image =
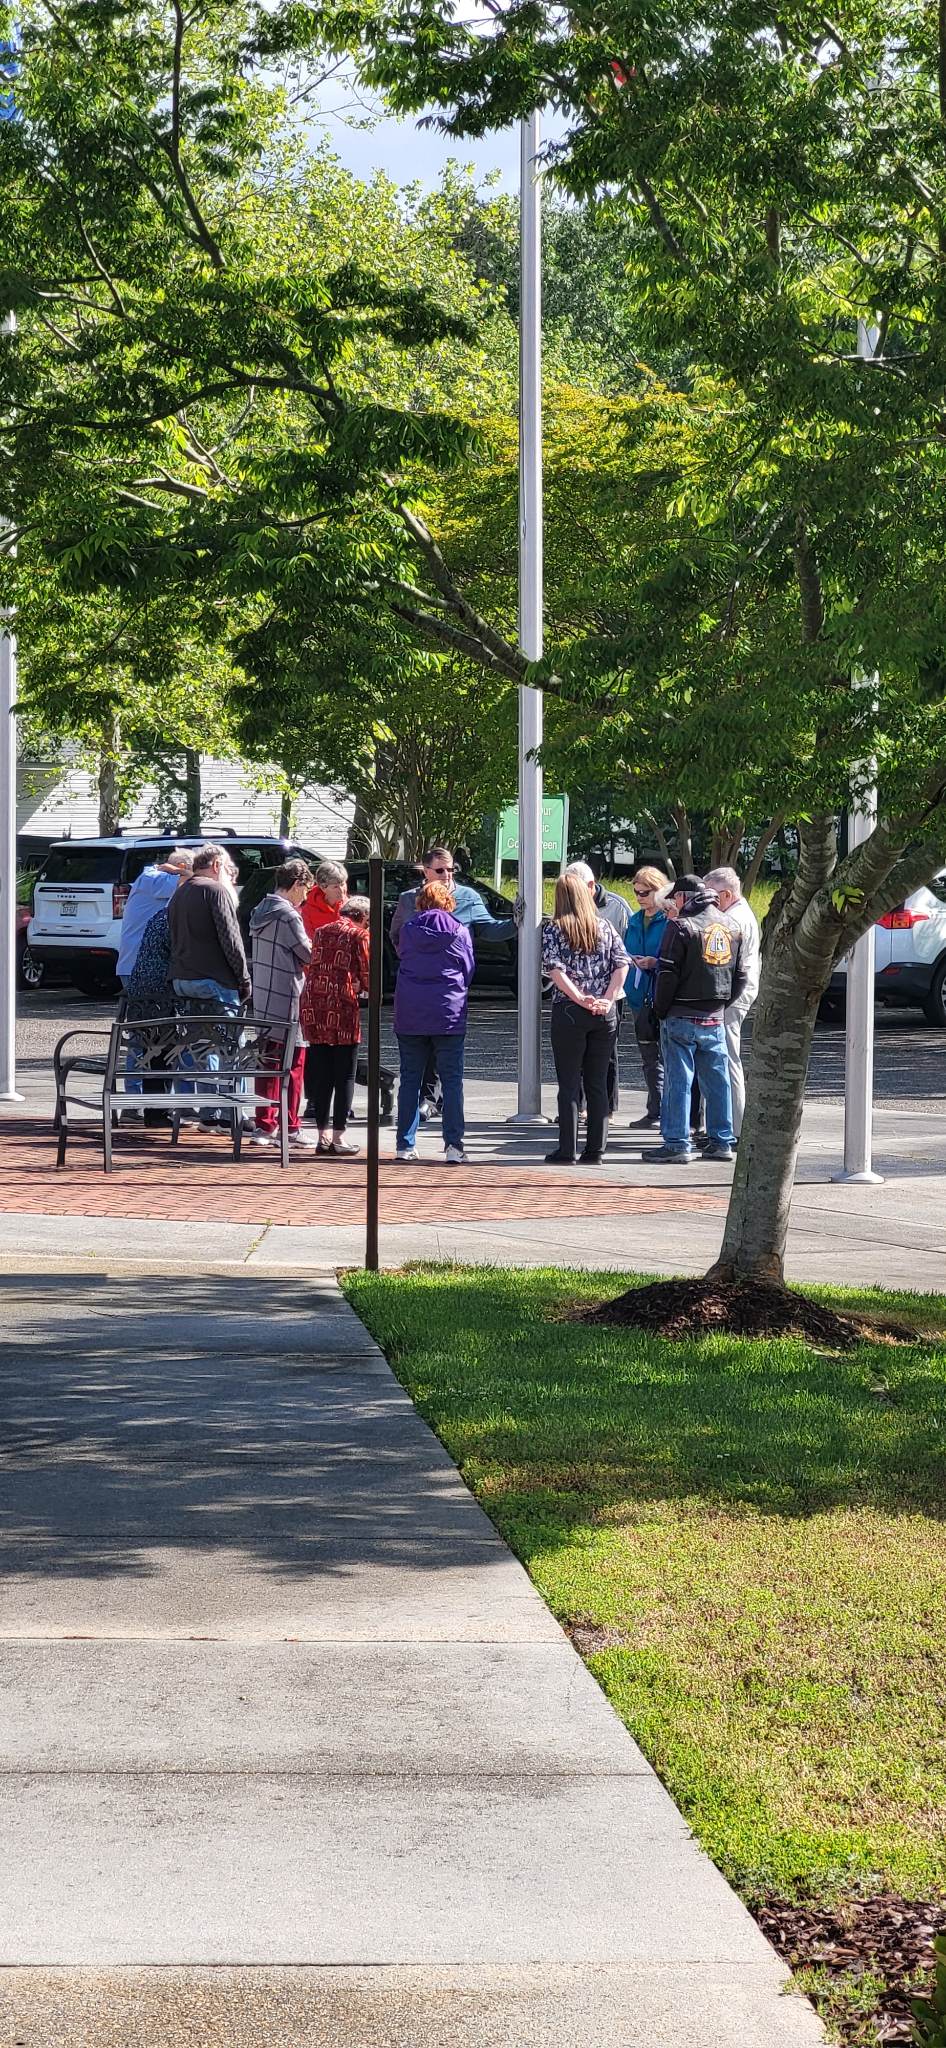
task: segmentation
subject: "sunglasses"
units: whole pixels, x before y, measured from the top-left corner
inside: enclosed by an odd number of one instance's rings
[[[440,875],[452,875],[455,871],[453,866],[448,867],[436,866],[432,870],[433,873]]]

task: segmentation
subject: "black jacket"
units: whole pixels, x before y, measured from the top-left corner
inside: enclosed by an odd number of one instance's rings
[[[202,872],[185,881],[176,891],[167,908],[171,943],[171,972],[174,979],[193,980],[212,979],[224,986],[234,987],[245,1001],[251,997],[252,987],[234,902],[225,884],[210,873]]]
[[[654,1006],[657,1016],[664,1019],[670,1015],[718,1017],[744,989],[747,977],[742,962],[741,934],[737,922],[719,909],[717,899],[706,891],[686,899],[686,915],[669,921],[662,938],[654,992]]]

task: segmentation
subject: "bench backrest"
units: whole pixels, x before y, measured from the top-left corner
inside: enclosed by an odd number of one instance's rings
[[[105,1077],[105,1092],[114,1092],[117,1082],[132,1074],[140,1075],[151,1070],[164,1076],[192,1079],[212,1052],[216,1057],[215,1072],[218,1081],[245,1079],[263,1072],[285,1078],[290,1072],[298,1038],[298,1025],[279,1023],[250,1016],[227,1016],[193,1006],[186,1015],[143,1019],[119,1017],[112,1028]]]

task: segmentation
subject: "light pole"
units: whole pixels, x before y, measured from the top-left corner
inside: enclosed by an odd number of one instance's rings
[[[875,984],[875,932],[873,924],[855,945],[849,957],[846,981],[846,1024],[844,1123],[844,1171],[831,1177],[834,1181],[865,1185],[881,1185],[883,1178],[872,1169],[872,1136]],[[877,821],[876,763],[869,763],[870,782],[862,809],[849,815],[849,851],[870,838]],[[859,320],[857,334],[857,356],[872,359],[878,333]],[[854,687],[875,691],[878,678],[858,675]]]
[[[0,612],[0,1100],[15,1101],[23,1099],[16,1089],[15,1034],[16,817],[17,806],[16,771],[16,648],[12,612]],[[15,318],[11,313],[0,322],[0,344],[15,332]]]
[[[540,659],[543,649],[541,189],[537,164],[541,130],[538,110],[520,123],[520,337],[519,360],[519,646],[529,661]],[[524,904],[518,938],[518,1107],[513,1123],[543,1123],[541,1095],[541,1032],[542,808],[543,776],[535,754],[543,739],[543,692],[523,684],[519,689],[519,892]]]

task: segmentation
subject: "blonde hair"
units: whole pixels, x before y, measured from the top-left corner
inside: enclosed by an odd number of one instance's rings
[[[632,887],[636,888],[638,881],[658,891],[664,891],[669,887],[668,877],[664,872],[651,865],[645,865],[638,869],[632,877]]]
[[[418,913],[432,909],[439,909],[452,913],[455,909],[456,899],[452,890],[444,883],[427,883],[419,889],[416,899],[416,909]]]
[[[554,916],[571,950],[591,955],[597,949],[599,920],[587,885],[575,875],[567,872],[558,877],[555,888]]]

